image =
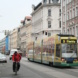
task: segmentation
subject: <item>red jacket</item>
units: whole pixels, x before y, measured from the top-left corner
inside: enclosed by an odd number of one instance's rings
[[[21,56],[18,52],[15,56],[15,54],[13,54],[12,59],[12,61],[19,62],[20,62],[21,58]]]

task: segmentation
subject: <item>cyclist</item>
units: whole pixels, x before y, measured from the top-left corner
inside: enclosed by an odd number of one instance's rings
[[[12,57],[13,65],[13,72],[15,72],[15,65],[17,61],[17,72],[19,70],[20,66],[21,55],[18,53],[16,52],[18,51],[15,51]]]

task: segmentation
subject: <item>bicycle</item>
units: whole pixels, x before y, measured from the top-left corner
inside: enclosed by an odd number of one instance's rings
[[[18,72],[17,68],[17,64],[19,63],[15,62],[15,75],[17,75],[17,70]]]

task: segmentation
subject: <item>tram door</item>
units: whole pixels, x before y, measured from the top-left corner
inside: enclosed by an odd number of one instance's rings
[[[60,62],[60,61],[61,57],[60,59],[61,55],[61,45],[60,44],[56,44],[56,49],[55,58],[55,62]]]

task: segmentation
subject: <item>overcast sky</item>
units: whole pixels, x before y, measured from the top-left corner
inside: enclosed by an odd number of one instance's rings
[[[24,19],[26,17],[24,16],[29,16],[31,14],[32,10],[32,4],[37,5],[38,3],[42,1],[43,0],[0,0],[0,40],[4,38],[5,37],[3,32],[1,31],[6,30],[11,30],[19,26],[20,25],[20,21]]]

